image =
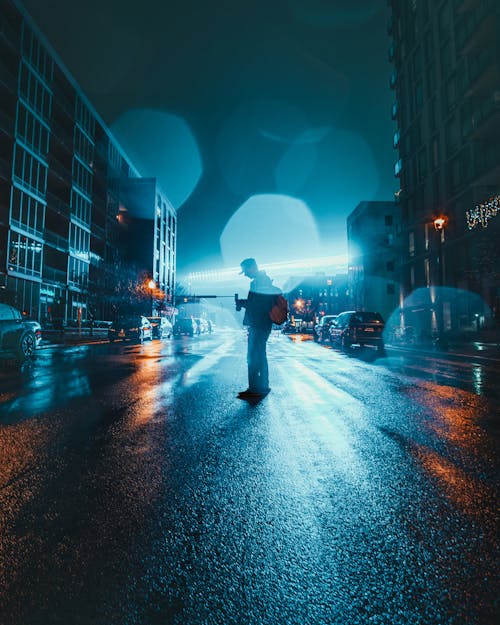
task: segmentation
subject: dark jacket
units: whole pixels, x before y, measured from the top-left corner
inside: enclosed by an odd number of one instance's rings
[[[275,295],[280,290],[272,285],[272,281],[264,271],[259,271],[257,276],[250,282],[250,289],[246,300],[241,300],[241,304],[245,309],[245,313],[243,321],[243,325],[269,330],[272,328],[272,322],[269,315]]]

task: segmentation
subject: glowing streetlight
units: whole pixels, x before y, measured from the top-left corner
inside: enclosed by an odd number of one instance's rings
[[[304,300],[300,298],[298,298],[295,302],[294,306],[297,311],[302,311],[304,306]]]
[[[442,231],[445,227],[447,222],[446,218],[441,216],[433,220],[434,227],[436,231]]]

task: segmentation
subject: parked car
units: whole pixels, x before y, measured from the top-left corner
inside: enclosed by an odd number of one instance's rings
[[[147,317],[152,327],[152,335],[153,339],[157,339],[170,338],[173,332],[173,327],[171,322],[167,318],[163,317],[156,316],[154,317]]]
[[[348,311],[339,314],[336,320],[330,325],[330,335],[332,343],[340,347],[344,350],[348,350],[354,345],[375,347],[382,353],[384,349],[383,331],[385,326],[382,316],[378,312],[355,311]]]
[[[10,305],[4,304],[0,304],[0,358],[5,359],[15,359],[18,363],[22,363],[33,356],[36,348],[37,342],[33,324],[39,322],[25,321],[20,311]]]
[[[207,320],[202,318],[193,318],[194,323],[196,328],[195,333],[197,334],[208,333],[209,331]]]
[[[174,337],[182,335],[192,336],[197,333],[197,325],[191,317],[184,317],[180,318],[177,318],[173,328],[173,333]]]
[[[152,326],[149,320],[145,317],[141,315],[137,315],[125,318],[121,318],[111,324],[108,330],[108,337],[111,343],[120,339],[124,341],[127,339],[138,341],[142,341],[146,339],[152,340]]]
[[[318,322],[314,327],[313,337],[315,341],[321,343],[330,340],[330,336],[329,329],[331,324],[337,317],[337,315],[325,315],[320,318]]]

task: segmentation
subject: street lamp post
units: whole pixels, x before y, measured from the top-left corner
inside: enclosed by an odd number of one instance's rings
[[[437,345],[439,349],[446,349],[447,345],[444,333],[444,308],[443,287],[445,282],[443,254],[443,245],[444,233],[447,222],[447,218],[441,216],[434,219],[433,224],[438,236],[437,258],[438,268],[437,276],[439,289],[438,292],[438,309],[437,322],[438,328]]]
[[[150,290],[150,297],[151,313],[152,317],[154,315],[153,304],[153,296],[156,285],[155,281],[152,278],[148,283],[148,287]]]

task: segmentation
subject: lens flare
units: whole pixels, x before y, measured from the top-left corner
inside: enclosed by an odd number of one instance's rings
[[[156,178],[172,204],[177,210],[192,193],[201,177],[202,169],[202,162],[197,144],[189,127],[183,119],[164,111],[149,109],[136,109],[125,112],[110,128],[142,176]]]

